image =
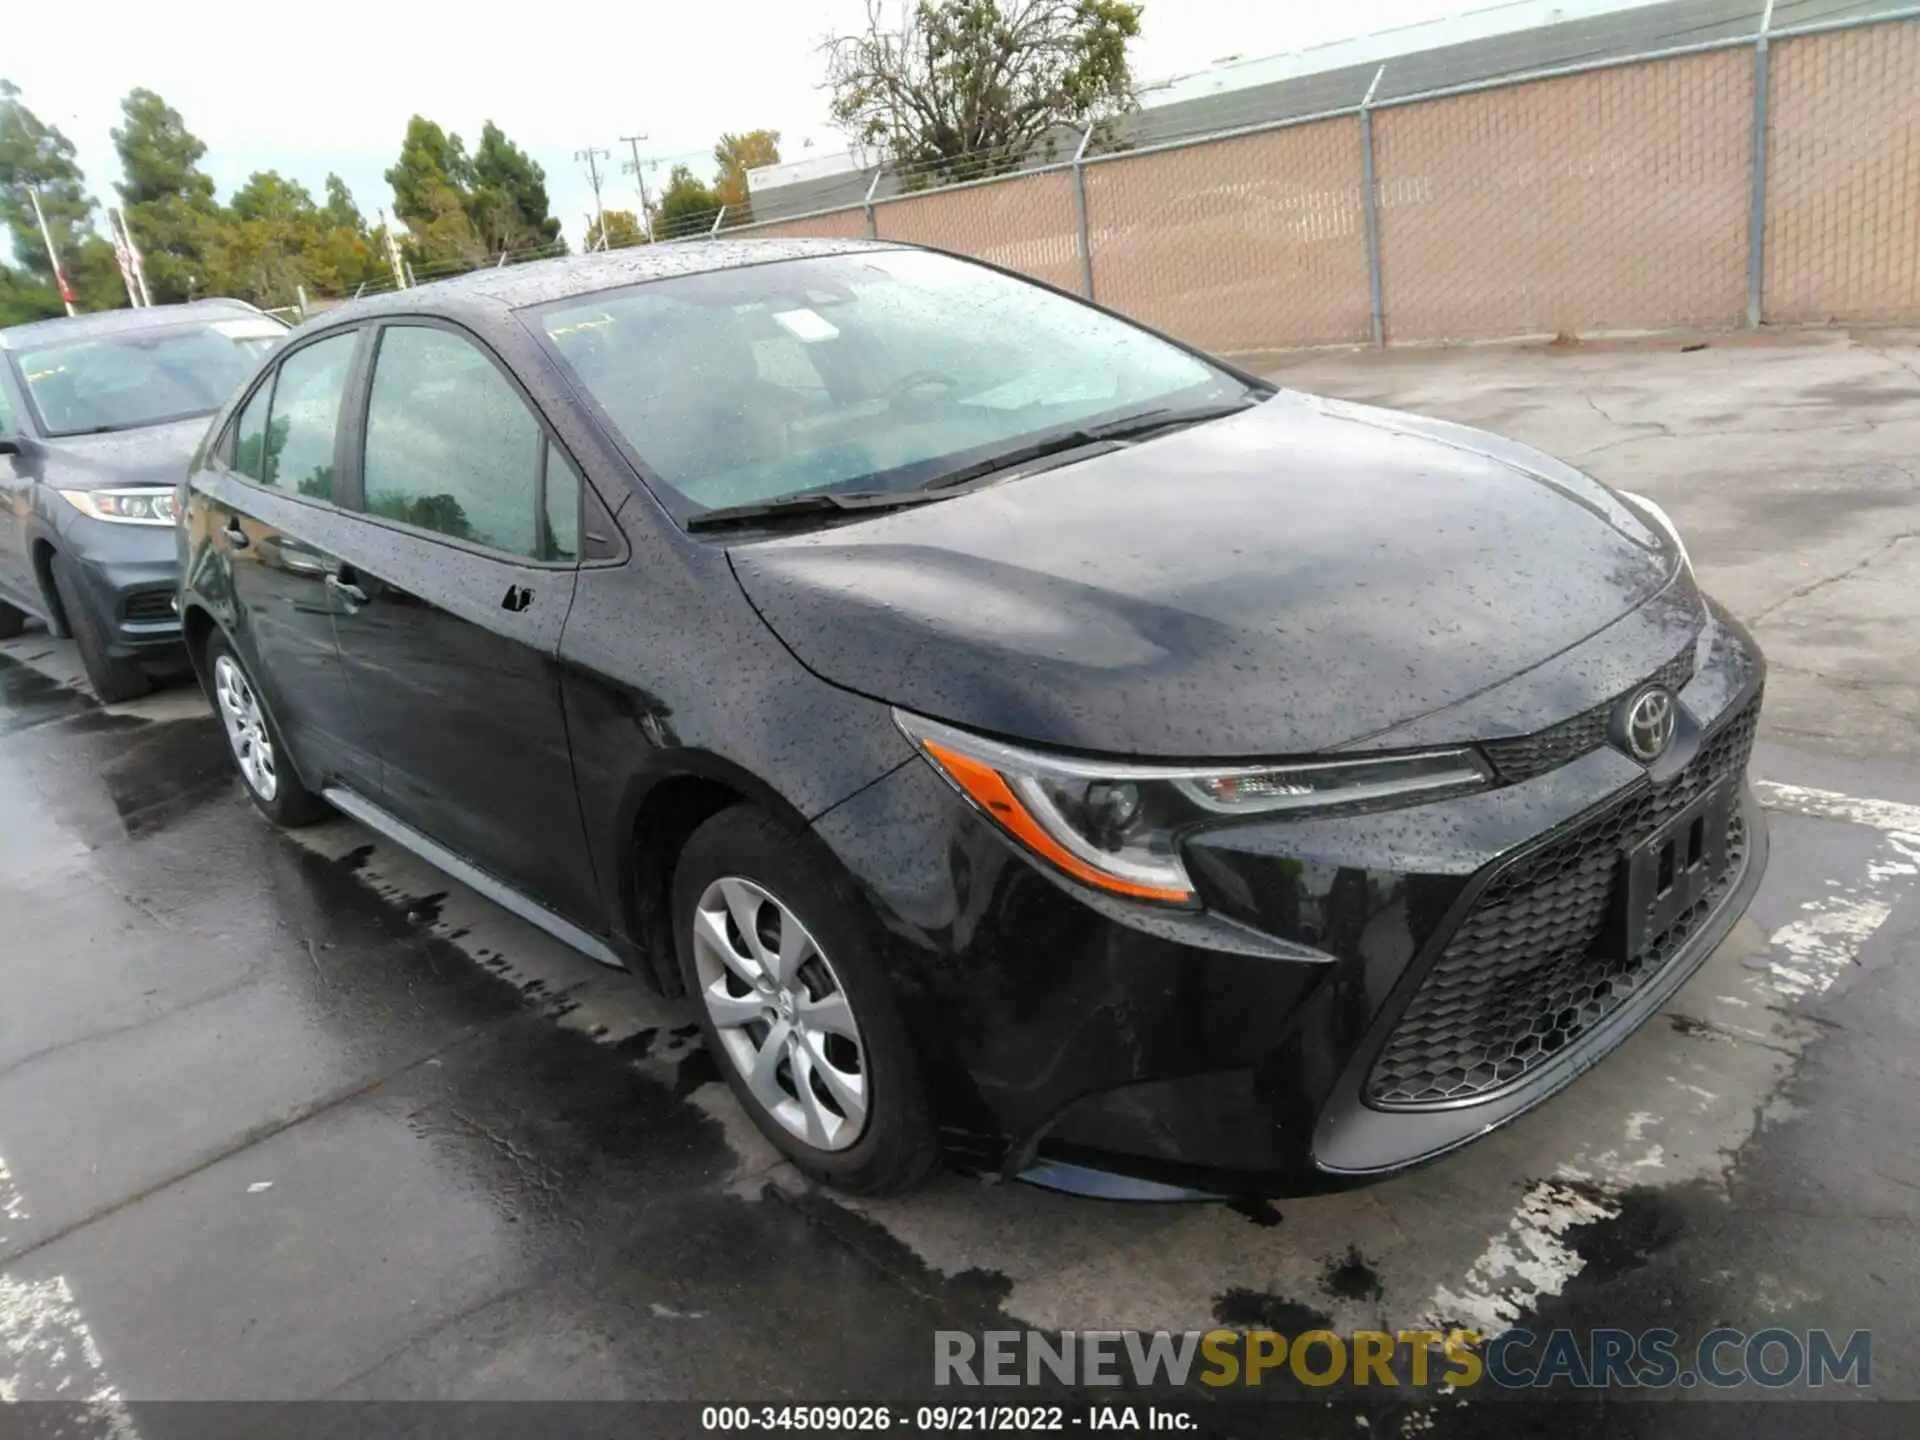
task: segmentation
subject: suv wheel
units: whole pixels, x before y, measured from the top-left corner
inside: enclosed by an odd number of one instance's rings
[[[277,824],[293,829],[322,818],[329,809],[320,797],[307,790],[294,771],[279,732],[239,658],[224,637],[217,634],[208,641],[205,659],[216,711],[225,730],[236,766],[254,804]]]
[[[85,602],[71,560],[57,551],[50,556],[50,571],[57,597],[77,647],[86,675],[98,699],[107,705],[138,699],[152,691],[152,678],[134,661],[110,657],[107,637],[101,633],[91,609]]]
[[[675,872],[672,907],[679,963],[707,1042],[734,1092],[764,1135],[810,1177],[852,1193],[899,1193],[922,1180],[938,1161],[937,1137],[917,1058],[856,907],[861,901],[816,840],[751,807],[739,806],[712,817],[689,839]]]
[[[24,629],[26,617],[23,611],[0,600],[0,640],[12,639],[20,635]]]

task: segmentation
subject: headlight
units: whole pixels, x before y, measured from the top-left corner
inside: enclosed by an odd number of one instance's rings
[[[1474,750],[1458,749],[1392,756],[1243,767],[1141,765],[1047,754],[997,741],[895,710],[895,721],[916,747],[960,793],[1030,851],[1084,884],[1131,898],[1186,905],[1195,903],[1195,891],[1178,854],[1177,842],[1186,830],[1228,818],[1282,812],[1297,813],[1413,802],[1481,788],[1490,774]]]
[[[156,525],[173,525],[177,516],[176,492],[173,488],[141,487],[103,490],[63,490],[59,492],[70,504],[92,518],[117,523]]]
[[[1650,499],[1635,492],[1617,491],[1622,497],[1641,509],[1663,530],[1678,552],[1684,567],[1690,575],[1692,571],[1690,554],[1673,521],[1663,508]]]

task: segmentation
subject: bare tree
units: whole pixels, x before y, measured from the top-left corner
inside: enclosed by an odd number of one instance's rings
[[[856,147],[874,147],[895,163],[910,186],[974,179],[1019,169],[1064,125],[1078,129],[1130,110],[1135,102],[1126,44],[1138,35],[1142,6],[1123,0],[911,0],[889,24],[882,0],[869,0],[865,30],[825,42],[833,117]]]

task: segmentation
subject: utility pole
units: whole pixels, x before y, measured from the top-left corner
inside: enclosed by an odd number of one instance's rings
[[[120,230],[131,262],[133,273],[139,292],[138,304],[142,307],[151,307],[152,301],[144,274],[143,257],[133,236],[124,210],[110,209],[109,215],[117,215]]]
[[[76,314],[73,294],[55,248],[40,203],[37,183],[29,183],[28,191],[34,213],[52,270],[57,289],[62,299],[66,314],[70,317]]]
[[[595,198],[595,211],[603,244],[607,235],[601,199],[601,178],[598,166],[598,159],[609,157],[610,151],[600,148],[588,147],[575,153],[575,160],[585,162],[589,171],[591,187]]]
[[[385,249],[392,274],[395,290],[407,288],[407,282],[398,248],[384,212],[380,209],[377,213],[385,243]]]
[[[648,135],[642,135],[620,137],[623,142],[630,145],[634,157],[630,165],[623,165],[622,169],[636,177],[641,203],[640,219],[650,243],[654,239],[649,200],[646,189],[643,162],[638,147],[639,143],[648,140]]]

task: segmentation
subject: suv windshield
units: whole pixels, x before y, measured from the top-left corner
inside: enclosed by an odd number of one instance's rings
[[[129,429],[212,414],[251,373],[258,358],[285,335],[285,328],[269,318],[232,317],[97,336],[19,352],[14,358],[44,433],[56,437]]]
[[[582,390],[592,397],[634,454],[671,492],[662,497],[684,522],[704,511],[826,491],[907,492],[1018,451],[1049,435],[1144,415],[1226,406],[1256,393],[1230,374],[1161,339],[1069,298],[960,259],[919,251],[876,251],[763,264],[667,279],[538,307],[537,323]]]

